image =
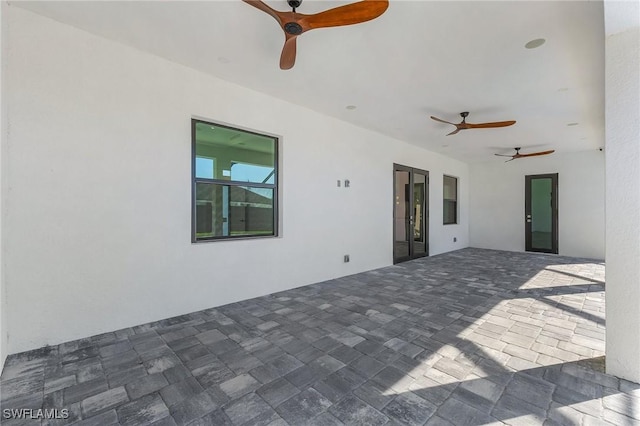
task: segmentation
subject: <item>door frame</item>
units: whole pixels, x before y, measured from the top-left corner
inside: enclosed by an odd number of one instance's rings
[[[429,256],[429,172],[425,170],[395,163],[393,164],[392,217],[393,222],[392,231],[393,264],[395,264],[414,259]],[[423,222],[425,238],[425,252],[417,254],[414,251],[414,243],[413,236],[410,237],[410,243],[408,249],[409,256],[397,257],[396,252],[396,189],[397,185],[396,178],[396,171],[405,171],[409,173],[409,197],[408,203],[411,209],[413,209],[414,201],[414,193],[413,188],[415,183],[413,174],[417,173],[425,176],[425,193],[424,197],[425,207],[423,211]],[[415,222],[415,218],[409,222],[411,229]]]
[[[525,251],[558,254],[559,248],[558,233],[558,173],[552,173],[548,174],[526,175],[525,180]],[[533,246],[531,226],[531,181],[538,178],[550,178],[552,183],[551,194],[552,222],[552,250],[535,248]]]

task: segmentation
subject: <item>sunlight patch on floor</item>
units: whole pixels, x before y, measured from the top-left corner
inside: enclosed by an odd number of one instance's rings
[[[600,284],[604,284],[605,276],[605,268],[604,264],[598,263],[576,263],[572,264],[553,264],[547,266],[532,277],[519,288],[523,289],[544,288],[566,286]]]

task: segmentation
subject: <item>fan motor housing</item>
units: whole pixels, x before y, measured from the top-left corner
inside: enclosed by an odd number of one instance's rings
[[[294,22],[289,22],[284,25],[284,30],[289,34],[294,35],[298,35],[302,33],[303,32],[302,28],[298,23]]]

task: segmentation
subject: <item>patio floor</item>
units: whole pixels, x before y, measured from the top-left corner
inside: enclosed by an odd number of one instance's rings
[[[537,424],[553,425],[640,424],[640,385],[604,374],[604,264],[586,259],[475,249],[466,249],[388,267],[42,349],[8,357],[1,379],[3,424],[41,424],[40,420],[7,420],[7,409],[68,409],[69,419],[42,420],[42,424],[121,425],[368,425],[397,424],[424,425]]]

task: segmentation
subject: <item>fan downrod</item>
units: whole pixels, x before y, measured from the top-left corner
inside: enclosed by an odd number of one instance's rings
[[[461,112],[460,115],[461,116],[463,120],[461,121],[464,123],[466,119],[466,118],[469,114],[469,112]]]
[[[295,11],[295,9],[299,7],[301,5],[302,1],[303,0],[287,0],[287,2],[289,5],[293,10],[294,13]]]
[[[284,24],[284,28],[285,32],[291,35],[300,35],[303,31],[302,27],[296,22],[289,22]],[[287,2],[292,9],[295,14],[297,8],[302,4],[302,0],[287,0]]]

